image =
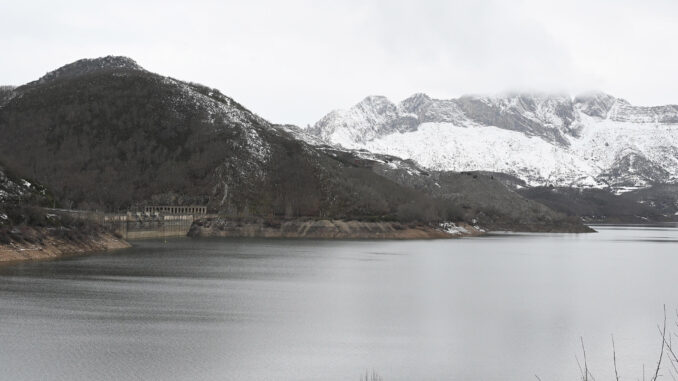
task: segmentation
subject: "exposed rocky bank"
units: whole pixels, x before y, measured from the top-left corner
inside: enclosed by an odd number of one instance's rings
[[[437,227],[421,224],[393,222],[389,221],[371,222],[352,220],[328,220],[298,219],[274,221],[262,219],[240,220],[221,218],[208,218],[195,221],[188,234],[191,237],[236,237],[281,238],[330,239],[432,239],[482,235],[484,231],[465,223],[453,224]]]
[[[48,228],[31,228],[27,227],[22,230],[21,235],[22,239],[10,242],[0,243],[0,263],[5,263],[29,260],[49,259],[117,249],[121,249],[131,247],[129,243],[106,232],[102,232],[77,238],[55,235],[53,231],[48,231]]]

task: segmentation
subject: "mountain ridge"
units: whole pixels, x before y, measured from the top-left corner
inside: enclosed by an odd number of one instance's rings
[[[518,177],[532,185],[578,186],[621,189],[625,187],[642,187],[657,183],[674,183],[678,178],[678,105],[651,106],[632,106],[628,101],[600,92],[591,92],[574,96],[543,93],[511,93],[493,96],[466,95],[456,99],[434,99],[422,93],[415,94],[396,104],[381,96],[379,108],[369,108],[370,104],[364,100],[347,110],[333,110],[307,130],[327,143],[410,158],[431,169],[462,171],[470,170],[504,172]]]

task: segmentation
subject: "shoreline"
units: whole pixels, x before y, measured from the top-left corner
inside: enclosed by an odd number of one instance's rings
[[[385,239],[398,240],[421,239],[445,239],[484,235],[484,230],[464,223],[449,223],[438,228],[422,224],[405,224],[397,222],[371,222],[352,220],[326,219],[315,220],[297,219],[270,221],[263,219],[241,220],[216,217],[196,220],[187,235],[192,238],[215,237],[245,238],[302,239]]]
[[[32,229],[36,232],[44,235],[40,242],[32,243],[24,242],[20,243],[16,242],[12,242],[7,244],[0,244],[0,265],[10,264],[19,262],[63,258],[73,256],[85,255],[90,253],[122,249],[131,247],[131,244],[109,233],[100,232],[95,235],[81,239],[75,240],[69,240],[50,236],[40,229]]]
[[[419,240],[450,239],[491,235],[494,229],[486,230],[464,222],[446,223],[437,226],[415,223],[403,223],[392,221],[372,222],[353,220],[329,219],[304,219],[272,220],[260,218],[244,219],[235,219],[219,217],[210,217],[194,221],[185,237],[196,239],[205,238],[242,238],[330,240]],[[20,262],[56,259],[128,248],[133,246],[126,240],[118,237],[109,232],[101,231],[83,238],[69,239],[54,237],[44,228],[30,228],[31,234],[41,238],[36,243],[21,242],[13,242],[6,244],[0,244],[0,266]],[[554,231],[541,226],[519,226],[523,228],[510,232],[538,232],[583,233],[582,231]],[[135,239],[152,238],[162,238],[140,236]]]

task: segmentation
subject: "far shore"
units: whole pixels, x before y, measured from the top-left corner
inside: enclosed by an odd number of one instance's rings
[[[413,223],[403,223],[392,221],[368,221],[325,219],[292,219],[272,221],[264,219],[233,219],[221,217],[209,217],[195,220],[186,233],[179,235],[175,232],[168,234],[163,228],[146,230],[124,239],[112,230],[104,230],[94,234],[76,239],[57,238],[38,228],[29,228],[31,236],[42,237],[37,240],[0,244],[0,265],[9,264],[25,261],[44,260],[91,254],[91,253],[129,248],[135,239],[157,239],[170,237],[216,238],[314,239],[331,240],[415,240],[448,239],[483,236],[495,230],[488,231],[465,222],[447,223],[436,225]],[[584,233],[596,231],[587,227],[583,230],[560,229],[547,226],[516,226],[516,232]],[[511,231],[506,229],[495,229],[499,231]]]

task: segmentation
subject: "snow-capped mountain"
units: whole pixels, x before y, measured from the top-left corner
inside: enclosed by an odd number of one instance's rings
[[[508,173],[524,180],[531,185],[544,185],[615,188],[642,187],[657,183],[673,183],[678,181],[678,106],[639,107],[619,98],[601,93],[590,93],[572,98],[566,95],[540,94],[511,94],[499,96],[467,96],[446,100],[433,99],[424,94],[416,94],[395,105],[384,97],[370,96],[350,109],[330,112],[307,131],[328,143],[413,159],[429,169],[463,171],[478,170]]]

